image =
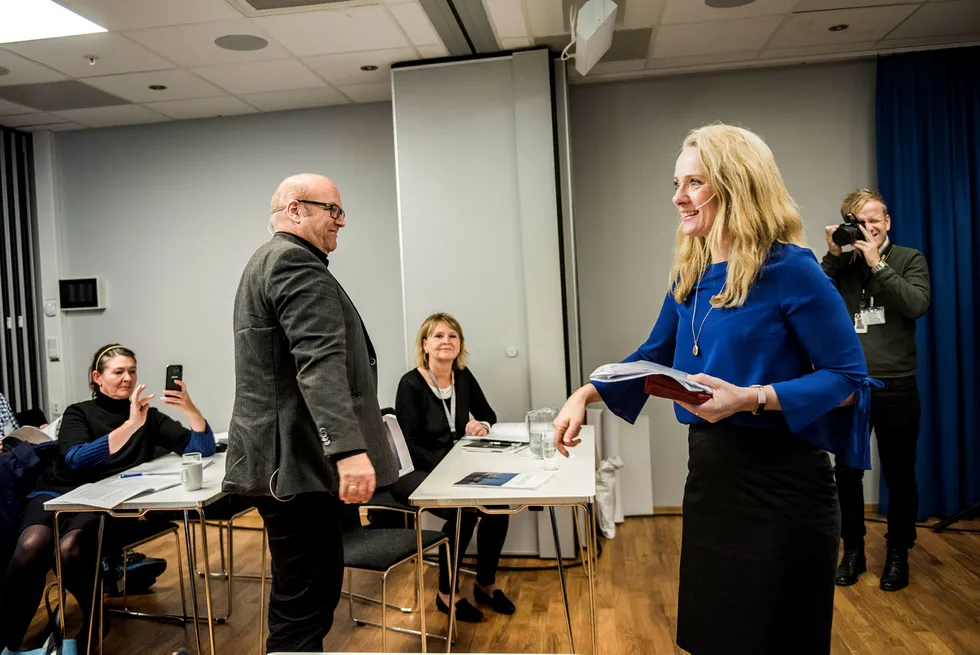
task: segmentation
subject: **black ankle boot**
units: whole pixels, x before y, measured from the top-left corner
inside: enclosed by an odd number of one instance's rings
[[[908,586],[909,582],[908,549],[901,547],[893,547],[889,546],[887,550],[886,562],[882,576],[880,580],[880,588],[885,591],[897,591]]]
[[[841,561],[838,567],[835,582],[836,586],[851,586],[857,582],[860,574],[866,571],[866,562],[863,545],[859,548],[849,549],[845,548]]]

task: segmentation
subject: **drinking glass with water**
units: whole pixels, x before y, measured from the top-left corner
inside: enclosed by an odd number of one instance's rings
[[[545,409],[533,410],[527,413],[525,421],[529,437],[529,449],[534,457],[543,458],[542,443],[547,442],[553,442],[554,436],[554,431],[553,422],[559,412],[549,408],[543,408]]]

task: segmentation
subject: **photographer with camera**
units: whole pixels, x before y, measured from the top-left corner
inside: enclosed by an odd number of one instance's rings
[[[908,585],[908,550],[915,544],[918,495],[915,475],[916,445],[919,432],[920,404],[916,382],[917,359],[915,337],[915,321],[926,313],[930,300],[930,283],[926,260],[920,251],[892,244],[887,235],[892,222],[880,193],[860,188],[847,195],[841,205],[842,225],[826,227],[828,251],[822,262],[823,270],[835,283],[851,315],[866,357],[869,375],[884,382],[884,388],[872,389],[871,424],[877,438],[881,472],[891,494],[888,516],[886,563],[880,581],[881,590],[896,591]],[[837,586],[854,585],[865,570],[863,471],[844,467],[839,461],[835,468],[841,512],[844,553],[837,572]],[[852,252],[842,251],[850,245]]]

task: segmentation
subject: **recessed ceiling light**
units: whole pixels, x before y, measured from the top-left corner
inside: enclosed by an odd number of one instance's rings
[[[254,51],[263,49],[268,46],[268,40],[254,35],[246,34],[232,34],[216,38],[214,42],[220,48],[232,51]]]
[[[705,3],[708,7],[722,9],[734,8],[744,6],[750,4],[756,0],[705,0]]]
[[[0,76],[3,76],[9,74],[9,69],[2,67],[0,67]]]
[[[838,32],[846,30],[849,28],[849,24],[836,24],[828,28],[828,31],[833,32]]]
[[[160,91],[165,90],[168,88],[166,85],[157,84],[153,84],[148,86],[148,89],[156,91]]]
[[[51,0],[19,0],[15,1],[3,0],[0,3],[0,43],[7,43],[106,32],[106,29],[82,17]]]
[[[360,70],[367,72],[370,72],[378,70],[378,66],[376,65],[364,65],[360,67]]]

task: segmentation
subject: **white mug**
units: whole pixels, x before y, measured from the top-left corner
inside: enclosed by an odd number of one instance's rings
[[[181,466],[181,482],[186,490],[191,491],[200,489],[203,485],[203,464],[198,453],[198,461],[183,459]]]

